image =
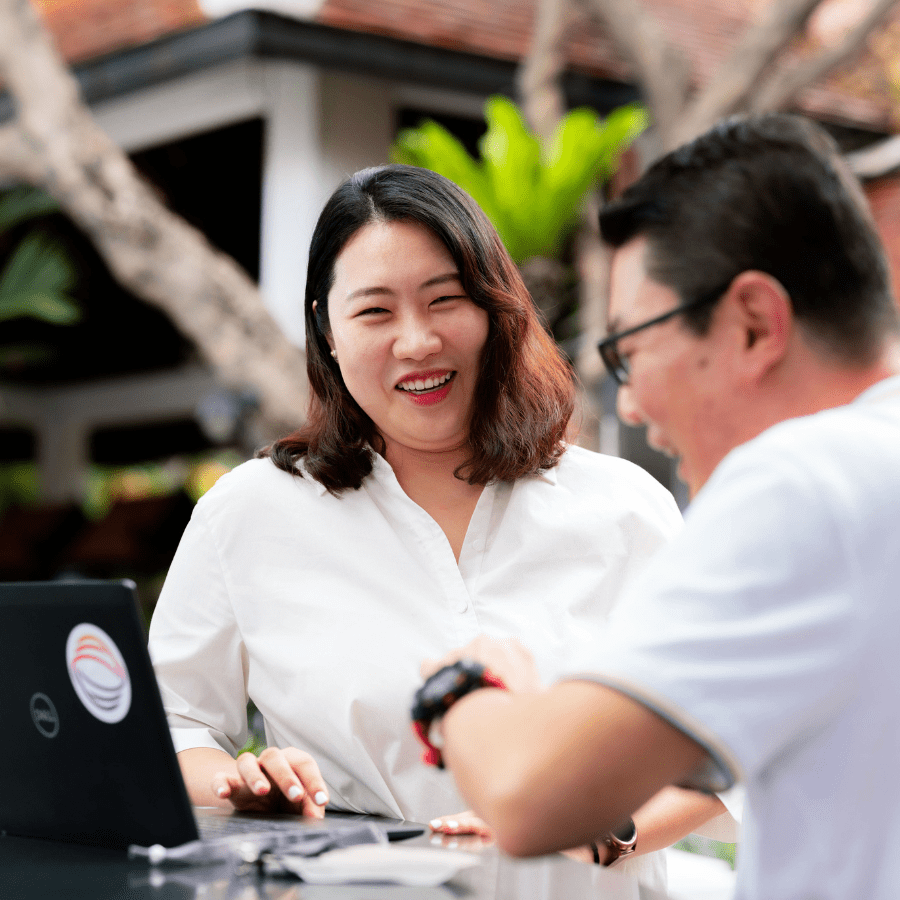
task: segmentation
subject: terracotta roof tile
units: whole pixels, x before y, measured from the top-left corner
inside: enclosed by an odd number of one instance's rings
[[[325,0],[318,20],[351,30],[375,33],[512,60],[519,59],[528,49],[535,5],[533,0],[378,0]],[[862,60],[835,73],[828,81],[803,93],[800,108],[827,119],[891,131],[896,120],[895,103],[885,72],[887,62],[900,54],[900,9],[887,29],[875,33]],[[772,0],[645,0],[647,7],[657,18],[667,37],[687,54],[698,85],[711,79],[751,19]],[[601,29],[593,23],[582,23],[573,38],[567,56],[572,67],[600,77],[629,78],[628,67]],[[821,48],[821,40],[798,41],[792,53],[799,55]],[[859,0],[831,0],[825,9],[851,5]]]
[[[59,50],[69,62],[78,62],[148,42],[154,39],[207,21],[196,0],[32,0],[55,36]]]
[[[516,61],[528,50],[537,0],[324,0],[316,21],[348,30],[392,36],[418,43]],[[135,45],[207,21],[197,0],[35,0],[56,36],[62,52],[69,61],[76,62]],[[886,71],[900,55],[900,7],[887,28],[873,34],[863,59],[803,94],[801,107],[816,116],[877,129],[892,130],[898,123],[895,94]],[[775,0],[642,0],[657,18],[668,38],[687,53],[698,85],[711,78],[747,24],[759,10]],[[584,21],[574,29],[568,54],[571,67],[596,76],[625,80],[630,77],[627,65],[598,25]],[[863,0],[827,0],[812,35],[796,43],[793,53],[802,55],[820,47]]]

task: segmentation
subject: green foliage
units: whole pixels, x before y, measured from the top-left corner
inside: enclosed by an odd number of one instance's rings
[[[724,861],[734,870],[736,866],[737,845],[733,843],[726,843],[694,834],[690,834],[674,845],[678,849],[709,857],[720,859]]]
[[[79,320],[81,313],[71,295],[76,279],[74,267],[64,249],[48,235],[37,228],[28,232],[13,248],[0,274],[0,322],[25,317],[34,318],[57,325],[69,325]],[[58,203],[48,195],[33,188],[19,188],[0,198],[0,232],[8,231],[20,225],[59,210]]]
[[[7,463],[0,465],[0,513],[8,507],[13,505],[24,506],[34,505],[37,501],[39,484],[36,465],[32,462],[20,462],[16,463]]]
[[[576,222],[586,193],[612,175],[621,154],[649,123],[645,109],[634,105],[619,108],[603,119],[587,107],[573,110],[563,119],[546,148],[526,126],[518,107],[505,97],[493,96],[485,104],[485,118],[488,127],[479,144],[482,160],[475,160],[454,136],[435,121],[427,120],[417,128],[401,131],[392,149],[392,160],[431,169],[454,181],[476,200],[496,227],[511,256],[518,264],[534,256],[559,257],[564,240]]]

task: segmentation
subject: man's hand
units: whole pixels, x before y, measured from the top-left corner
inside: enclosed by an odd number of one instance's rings
[[[421,676],[426,679],[440,669],[461,659],[472,659],[483,665],[502,680],[511,693],[535,693],[542,689],[539,675],[532,655],[521,643],[514,639],[496,639],[481,635],[465,646],[451,652],[438,660],[426,660],[420,667]]]

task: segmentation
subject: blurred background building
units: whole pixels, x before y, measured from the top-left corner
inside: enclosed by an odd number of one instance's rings
[[[536,3],[528,0],[263,0],[43,0],[36,4],[98,121],[171,207],[241,264],[258,283],[267,306],[291,340],[302,347],[306,250],[320,207],[340,181],[359,168],[387,162],[397,132],[430,117],[444,125],[474,152],[485,126],[481,110],[490,94],[515,95],[517,70],[531,43]],[[167,316],[118,286],[95,249],[61,211],[51,211],[34,222],[64,248],[78,273],[70,292],[79,309],[79,320],[69,324],[15,317],[0,324],[0,578],[52,577],[69,572],[103,576],[163,572],[196,498],[215,476],[253,451],[252,396],[225,387]],[[848,152],[864,147],[896,131],[897,103],[891,75],[900,17],[894,17],[852,67],[802,92],[795,107],[825,123]],[[753,0],[646,0],[645,4],[687,55],[699,83],[710,77],[759,5]],[[641,97],[625,59],[600,24],[588,23],[568,41],[562,88],[567,106],[588,105],[602,114]],[[640,432],[615,426],[611,385],[600,385],[606,413],[599,445],[635,460],[679,493],[669,461],[647,449]],[[900,270],[900,180],[889,170],[866,186],[897,275]],[[858,2],[831,0],[795,45],[830,42]],[[15,115],[9,96],[0,97],[0,124]],[[0,264],[18,236],[9,233],[0,245]],[[618,185],[640,166],[632,159]]]

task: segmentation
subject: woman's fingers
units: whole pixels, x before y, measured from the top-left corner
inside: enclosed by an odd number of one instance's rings
[[[243,810],[283,810],[318,818],[324,816],[324,807],[328,802],[328,792],[318,767],[311,755],[296,748],[270,748],[264,749],[258,758],[251,753],[243,753],[237,758],[233,772],[224,770],[217,773],[212,780],[212,790],[218,798],[228,800],[237,808]]]
[[[323,809],[328,800],[327,790],[317,764],[308,753],[292,747],[282,749],[271,747],[262,751],[256,763],[261,776],[277,795],[273,799],[273,807],[279,806],[304,815],[320,818],[324,815]],[[256,790],[253,782],[247,779],[256,794],[264,793],[264,789]],[[247,771],[253,771],[248,763]]]
[[[302,806],[302,811],[304,815],[320,818],[324,816],[324,808],[329,800],[327,789],[319,768],[314,759],[307,753],[296,748],[290,747],[282,751],[285,760],[293,774],[294,780],[300,782],[302,793],[294,796],[287,795],[293,802]]]
[[[479,817],[470,810],[458,814],[444,816],[431,820],[429,825],[433,832],[444,834],[460,835],[475,834],[485,837],[492,837],[492,833],[488,825]]]
[[[253,753],[245,752],[237,757],[237,769],[245,787],[254,795],[260,797],[269,795],[271,788],[271,783],[264,773],[261,762],[262,753],[259,759]],[[265,749],[264,754],[270,751]]]
[[[259,784],[260,771],[258,765],[253,765],[251,760],[240,759],[234,763],[234,768],[217,772],[212,779],[211,786],[214,793],[219,799],[228,800],[235,808],[245,811],[264,811],[271,808],[272,802],[267,781],[265,789],[256,794],[250,784]],[[247,781],[247,775],[251,780]]]

